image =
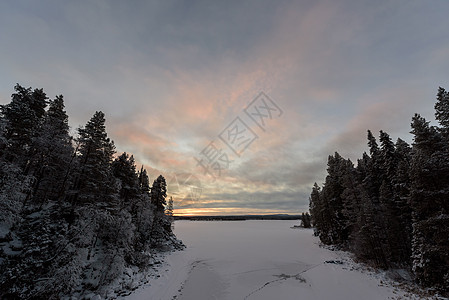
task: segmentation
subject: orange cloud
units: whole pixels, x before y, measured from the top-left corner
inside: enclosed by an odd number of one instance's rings
[[[255,214],[265,215],[270,214],[301,214],[299,209],[295,211],[289,210],[281,210],[273,209],[269,210],[265,209],[245,208],[243,211],[241,207],[225,207],[223,208],[199,208],[177,209],[174,210],[174,214],[178,216],[207,216],[230,215]],[[306,206],[303,211],[307,210]]]

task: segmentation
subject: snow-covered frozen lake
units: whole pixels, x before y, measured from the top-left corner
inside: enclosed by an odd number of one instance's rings
[[[353,265],[345,253],[332,251],[319,247],[318,240],[309,229],[291,229],[292,225],[298,225],[299,221],[177,221],[175,225],[175,233],[188,246],[185,251],[176,252],[167,256],[167,264],[162,267],[158,278],[151,280],[150,284],[141,287],[125,299],[132,300],[171,300],[196,300],[227,299],[232,300],[255,299],[259,300],[320,299],[344,300],[353,299],[397,299],[403,292],[381,283],[379,277],[366,272],[353,269]]]

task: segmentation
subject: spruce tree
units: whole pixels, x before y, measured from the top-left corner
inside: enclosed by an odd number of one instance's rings
[[[154,205],[156,214],[157,213],[163,213],[165,208],[166,203],[167,191],[165,178],[161,175],[153,182],[153,183],[150,194],[152,204]]]
[[[410,199],[410,190],[411,182],[410,178],[411,158],[411,147],[404,141],[398,138],[394,148],[396,148],[397,166],[396,173],[393,179],[394,197],[394,201],[397,213],[398,213],[397,217],[401,227],[401,238],[403,243],[402,248],[402,260],[406,265],[411,265],[411,251],[412,229],[412,213]]]
[[[378,241],[375,221],[374,208],[373,203],[366,190],[367,179],[368,169],[371,163],[371,159],[365,152],[360,160],[359,158],[354,174],[354,182],[347,192],[353,195],[352,213],[353,217],[352,222],[352,228],[350,238],[350,244],[349,248],[353,251],[357,258],[366,262],[372,262],[376,265],[382,265],[382,260],[379,260],[376,254],[378,251]]]
[[[363,191],[361,183],[364,177],[363,171],[361,165],[361,160],[358,161],[357,169],[355,168],[350,160],[346,160],[346,171],[342,178],[342,182],[344,189],[342,196],[344,205],[343,213],[347,220],[347,228],[349,235],[348,239],[349,241],[349,247],[358,257],[358,250],[354,245],[361,227],[365,221],[361,222],[363,210],[362,209]]]
[[[120,187],[119,196],[123,207],[127,205],[130,210],[133,205],[139,194],[139,187],[138,176],[136,172],[136,168],[133,155],[129,156],[126,152],[124,152],[112,162],[112,170],[113,174],[120,182]]]
[[[137,203],[131,213],[134,220],[135,227],[135,235],[134,248],[140,253],[148,252],[151,248],[152,244],[152,238],[153,226],[155,217],[154,212],[154,207],[151,202],[149,180],[146,170],[142,167],[138,174],[138,183],[139,195]],[[147,263],[148,259],[149,258],[144,255],[137,254],[135,258],[136,264],[143,266]]]
[[[347,167],[347,163],[336,151],[334,156],[329,156],[328,161],[328,172],[323,189],[320,196],[320,200],[322,203],[322,208],[326,211],[323,215],[323,226],[320,237],[324,243],[344,246],[348,239],[349,235],[348,220],[344,213],[344,204],[343,193],[345,189],[343,183],[343,179],[348,171]]]
[[[434,107],[435,109],[435,117],[441,126],[441,128],[443,135],[447,138],[449,138],[449,92],[447,92],[444,88],[440,87],[439,87],[437,95],[437,100]]]
[[[395,185],[397,169],[400,162],[398,153],[393,142],[390,137],[386,132],[380,131],[380,140],[381,144],[380,155],[380,165],[382,176],[382,184],[379,191],[380,201],[385,219],[386,231],[388,240],[389,254],[389,263],[393,265],[400,265],[409,263],[409,230],[406,219],[411,217],[404,209],[404,203],[401,203],[401,199],[395,195]]]
[[[165,211],[165,213],[171,225],[171,228],[173,231],[174,227],[174,207],[173,198],[171,195],[167,203],[167,205]]]
[[[147,172],[142,165],[140,172],[139,170],[138,179],[138,185],[141,193],[144,194],[148,194],[149,196],[150,188],[150,183],[149,178],[147,174]]]
[[[84,127],[78,129],[79,156],[78,164],[79,164],[77,177],[73,188],[74,192],[73,203],[89,203],[110,202],[115,192],[115,183],[111,180],[113,179],[111,165],[115,151],[114,143],[108,138],[105,126],[105,117],[103,112],[97,111]]]
[[[413,238],[412,249],[413,269],[418,281],[425,286],[432,286],[447,292],[449,285],[449,243],[448,239],[449,233],[449,179],[447,175],[449,171],[449,156],[448,145],[437,129],[429,125],[428,121],[416,114],[412,121],[412,132],[414,136],[413,153],[411,173],[411,201],[413,212]]]
[[[435,288],[444,293],[449,293],[449,200],[449,104],[449,93],[439,87],[435,109],[435,117],[441,127],[435,127],[418,114],[413,117],[411,132],[414,136],[412,149],[405,141],[400,139],[394,144],[387,133],[380,131],[380,148],[372,133],[368,130],[368,143],[370,155],[364,153],[355,170],[348,160],[345,165],[337,155],[329,157],[328,174],[322,192],[315,182],[310,199],[310,209],[316,233],[324,244],[341,244],[341,233],[349,233],[349,247],[358,258],[382,268],[412,266],[417,281],[425,286]],[[344,218],[339,217],[340,209]]]
[[[171,231],[169,222],[163,211],[166,194],[165,179],[161,176],[154,182],[151,195],[147,173],[143,168],[137,176],[133,157],[125,153],[113,160],[114,144],[107,136],[103,112],[96,112],[84,128],[78,130],[79,136],[73,149],[63,97],[59,96],[49,102],[49,107],[46,112],[47,98],[42,89],[31,90],[17,85],[10,104],[0,106],[0,224],[7,232],[1,236],[2,248],[15,250],[0,253],[0,294],[7,298],[20,299],[52,299],[69,298],[76,290],[87,295],[92,292],[97,293],[115,280],[122,279],[125,271],[135,267],[146,268],[151,261],[151,256],[162,248],[169,249],[183,247]]]
[[[151,234],[152,242],[152,246],[158,248],[163,246],[163,241],[167,239],[167,237],[171,235],[171,224],[168,218],[165,214],[166,196],[167,198],[166,182],[164,177],[161,174],[153,183],[150,194],[151,202],[154,208],[154,218],[152,226]]]
[[[14,88],[16,92],[12,95],[12,99],[9,104],[0,106],[1,113],[5,121],[4,135],[7,141],[7,145],[4,151],[0,155],[5,155],[7,161],[13,161],[22,168],[25,174],[27,174],[29,161],[29,156],[32,155],[32,145],[33,139],[36,135],[43,121],[43,118],[47,104],[47,97],[42,89],[35,89],[33,92],[31,88],[25,88],[17,84]]]
[[[363,178],[361,178],[361,186],[362,190],[361,201],[361,208],[359,221],[364,221],[365,223],[358,226],[360,231],[358,234],[359,252],[361,244],[368,248],[364,255],[367,260],[372,261],[378,267],[385,268],[389,266],[390,260],[390,248],[389,241],[386,229],[388,227],[383,204],[380,200],[382,188],[382,196],[385,197],[386,193],[385,185],[383,186],[383,180],[384,176],[382,158],[382,153],[373,134],[368,129],[368,145],[370,149],[370,156],[364,154],[361,162],[363,165]]]
[[[320,200],[321,189],[316,182],[315,182],[312,188],[312,191],[309,200],[309,208],[311,215],[311,221],[314,227],[314,232],[315,236],[320,236],[321,232],[323,232],[324,221],[323,221],[325,216],[324,215],[323,205],[321,199]]]
[[[310,215],[307,211],[306,213],[302,213],[301,218],[301,227],[306,228],[311,228],[311,220]]]
[[[34,151],[34,159],[32,165],[33,175],[35,179],[33,186],[33,199],[35,203],[42,203],[47,199],[55,200],[62,197],[65,193],[65,189],[67,178],[70,168],[71,157],[73,152],[72,139],[69,134],[68,116],[64,108],[64,103],[63,96],[61,95],[50,101],[48,110],[45,115],[43,123],[33,143]]]
[[[170,218],[173,218],[174,207],[173,206],[173,198],[171,195],[170,197],[167,204],[165,211],[166,215]]]

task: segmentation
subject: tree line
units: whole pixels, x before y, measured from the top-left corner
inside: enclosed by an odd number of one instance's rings
[[[345,159],[336,152],[328,158],[327,175],[322,188],[315,182],[310,197],[310,210],[316,234],[324,244],[333,245],[352,251],[359,260],[384,269],[397,267],[408,268],[412,271],[417,282],[423,286],[434,288],[444,293],[449,293],[449,92],[440,87],[438,91],[435,106],[435,117],[440,126],[431,126],[428,121],[417,113],[412,119],[411,130],[413,141],[411,146],[401,139],[394,142],[386,132],[381,131],[378,141],[368,129],[368,138],[369,154],[364,153],[355,166],[349,159]]]
[[[97,111],[84,127],[78,128],[76,138],[70,135],[67,115],[62,94],[50,100],[42,89],[26,88],[16,84],[10,103],[0,106],[0,298],[23,299],[56,299],[76,293],[82,294],[91,291],[98,293],[107,292],[102,288],[114,282],[127,285],[124,275],[148,268],[153,261],[152,256],[158,252],[183,247],[171,231],[172,202],[169,215],[165,214],[167,186],[163,175],[156,178],[151,186],[147,172],[143,167],[137,172],[133,156],[126,153],[117,155],[114,144],[107,135],[104,112]]]

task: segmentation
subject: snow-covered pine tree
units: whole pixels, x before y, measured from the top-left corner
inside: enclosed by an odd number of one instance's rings
[[[17,84],[14,89],[15,93],[12,94],[10,103],[0,106],[0,115],[2,131],[1,135],[0,158],[0,221],[3,220],[10,225],[14,222],[20,219],[20,212],[25,204],[30,198],[33,183],[36,179],[31,175],[29,175],[30,166],[34,163],[33,153],[34,147],[32,146],[43,120],[47,103],[47,98],[42,89],[37,89],[25,88]]]
[[[151,234],[152,236],[152,245],[155,247],[159,247],[163,246],[163,241],[167,240],[167,236],[171,234],[171,226],[170,222],[165,214],[165,209],[167,193],[166,184],[165,178],[161,174],[153,183],[150,194],[151,202],[155,210],[154,213],[154,217]]]
[[[449,158],[448,142],[436,128],[432,126],[420,115],[416,114],[412,120],[412,132],[414,136],[411,176],[411,201],[413,212],[413,236],[412,249],[413,268],[417,279],[423,286],[435,287],[445,292],[449,291],[449,200]]]
[[[417,113],[412,120],[413,148],[399,138],[394,145],[386,132],[380,132],[380,149],[374,136],[368,130],[368,145],[370,149],[370,156],[364,153],[355,170],[343,172],[338,171],[335,157],[329,157],[328,174],[340,174],[341,182],[333,176],[328,176],[322,191],[315,182],[310,199],[310,209],[316,233],[324,243],[334,243],[334,235],[342,223],[334,222],[338,213],[335,208],[336,196],[340,195],[343,205],[343,213],[347,220],[350,248],[359,259],[373,263],[377,267],[386,268],[403,264],[407,266],[411,263],[418,282],[425,286],[437,288],[444,293],[449,292],[449,188],[449,112],[449,93],[439,87],[435,109],[435,116],[441,127],[430,126],[428,122]]]
[[[314,232],[315,236],[319,236],[322,231],[323,221],[323,205],[320,198],[321,190],[320,186],[315,182],[312,188],[312,191],[309,200],[309,210],[311,214],[311,221],[314,228]]]
[[[132,211],[139,194],[139,187],[138,176],[136,172],[136,168],[134,158],[132,155],[130,156],[125,152],[112,162],[112,171],[114,176],[119,180],[120,186],[119,195],[121,204],[120,207],[127,207],[128,211]]]
[[[399,160],[394,143],[386,132],[380,130],[380,141],[381,145],[380,150],[379,164],[382,178],[382,183],[379,190],[379,198],[386,226],[385,231],[387,235],[388,243],[388,250],[389,264],[394,265],[399,265],[406,264],[409,260],[409,243],[406,225],[401,221],[405,221],[406,216],[403,217],[403,212],[395,200],[395,195],[394,184]]]
[[[445,88],[439,87],[437,95],[437,100],[434,107],[435,109],[435,117],[436,119],[439,123],[441,125],[440,130],[444,136],[448,139],[449,139],[449,92],[444,89]]]
[[[345,189],[344,180],[349,170],[348,167],[348,161],[344,160],[336,151],[334,155],[329,157],[328,166],[328,175],[326,178],[324,187],[322,193],[324,197],[328,199],[331,219],[330,225],[332,226],[331,235],[332,243],[345,246],[349,236],[348,225],[348,219],[344,213],[344,201],[343,194]]]
[[[366,224],[362,224],[363,230],[363,236],[369,240],[364,243],[370,245],[372,251],[373,257],[372,259],[378,267],[387,268],[390,264],[390,249],[387,231],[387,221],[384,215],[384,210],[380,200],[380,193],[383,175],[382,168],[381,151],[374,136],[372,134],[370,130],[368,130],[367,138],[371,156],[366,156],[364,160],[365,173],[365,177],[362,182],[364,193],[362,202]]]
[[[32,165],[32,174],[34,178],[32,194],[33,202],[41,205],[48,200],[60,200],[64,196],[67,177],[70,170],[71,157],[73,153],[72,139],[69,134],[68,116],[64,108],[64,103],[63,96],[61,95],[49,102],[49,107],[44,117],[44,120],[42,125],[33,141],[34,155],[34,159]]]
[[[25,88],[17,84],[15,87],[15,93],[12,94],[12,99],[10,103],[0,107],[1,112],[6,122],[5,127],[5,136],[7,140],[7,146],[3,155],[6,155],[5,159],[11,162],[15,162],[23,169],[26,175],[28,163],[28,157],[30,154],[32,141],[42,123],[47,103],[47,98],[42,89],[35,89],[33,92],[31,88]]]
[[[138,181],[140,192],[149,195],[150,191],[150,183],[148,175],[146,170],[145,170],[142,165],[141,169],[138,174]]]
[[[153,183],[150,194],[152,204],[153,204],[157,213],[163,213],[165,208],[167,194],[166,183],[165,179],[161,174]]]
[[[398,213],[397,217],[401,227],[401,235],[403,240],[402,251],[402,259],[403,263],[409,266],[411,265],[411,251],[412,229],[412,219],[410,199],[410,175],[411,153],[411,149],[410,145],[398,137],[395,145],[397,161],[396,173],[393,178],[393,190],[395,206]]]
[[[145,269],[151,261],[152,253],[165,249],[179,248],[183,246],[171,232],[170,225],[164,213],[166,190],[165,179],[161,176],[155,181],[151,195],[147,173],[143,168],[137,176],[133,157],[123,153],[113,163],[114,146],[107,136],[103,112],[97,112],[80,132],[75,152],[69,132],[68,121],[62,96],[58,96],[50,102],[50,106],[46,112],[47,98],[42,89],[30,90],[17,85],[10,104],[0,106],[0,225],[3,229],[0,238],[0,249],[8,249],[8,254],[0,250],[0,298],[60,299],[68,297],[74,293],[101,293],[107,285],[121,276],[126,267],[135,266]],[[158,218],[154,217],[156,210]]]
[[[136,265],[143,267],[148,264],[148,257],[145,255],[151,251],[151,237],[154,218],[154,206],[151,204],[149,180],[146,170],[142,167],[138,174],[138,178],[139,196],[135,208],[131,213],[135,224],[135,235],[134,246],[135,250],[134,259]]]
[[[301,218],[301,224],[300,226],[304,228],[311,228],[311,218],[309,213],[307,211],[306,213],[302,213]]]
[[[348,161],[344,160],[336,151],[334,156],[329,156],[328,161],[327,175],[323,188],[318,197],[316,188],[312,191],[311,200],[311,210],[316,228],[316,232],[319,236],[321,241],[326,244],[332,244],[344,246],[348,240],[349,234],[348,220],[344,213],[344,200],[342,196],[345,188],[343,184],[343,180],[348,172]],[[318,201],[317,204],[313,202]]]
[[[364,170],[361,166],[361,160],[358,161],[357,169],[355,168],[350,160],[348,160],[346,165],[347,171],[342,179],[342,183],[345,188],[342,195],[344,206],[343,213],[347,219],[347,226],[349,234],[348,241],[349,239],[349,248],[358,256],[363,253],[358,251],[355,246],[361,226],[365,223],[361,221],[363,217],[362,212],[363,188],[361,183],[365,175]]]
[[[168,201],[165,209],[165,213],[168,217],[171,223],[173,223],[173,219],[174,207],[173,198],[171,195]]]
[[[79,164],[73,189],[73,196],[70,201],[75,204],[80,203],[92,203],[105,205],[109,205],[114,199],[116,191],[116,185],[113,180],[111,165],[115,151],[114,143],[108,138],[105,126],[105,117],[103,112],[97,111],[87,123],[85,127],[78,129],[79,156],[78,163]]]

